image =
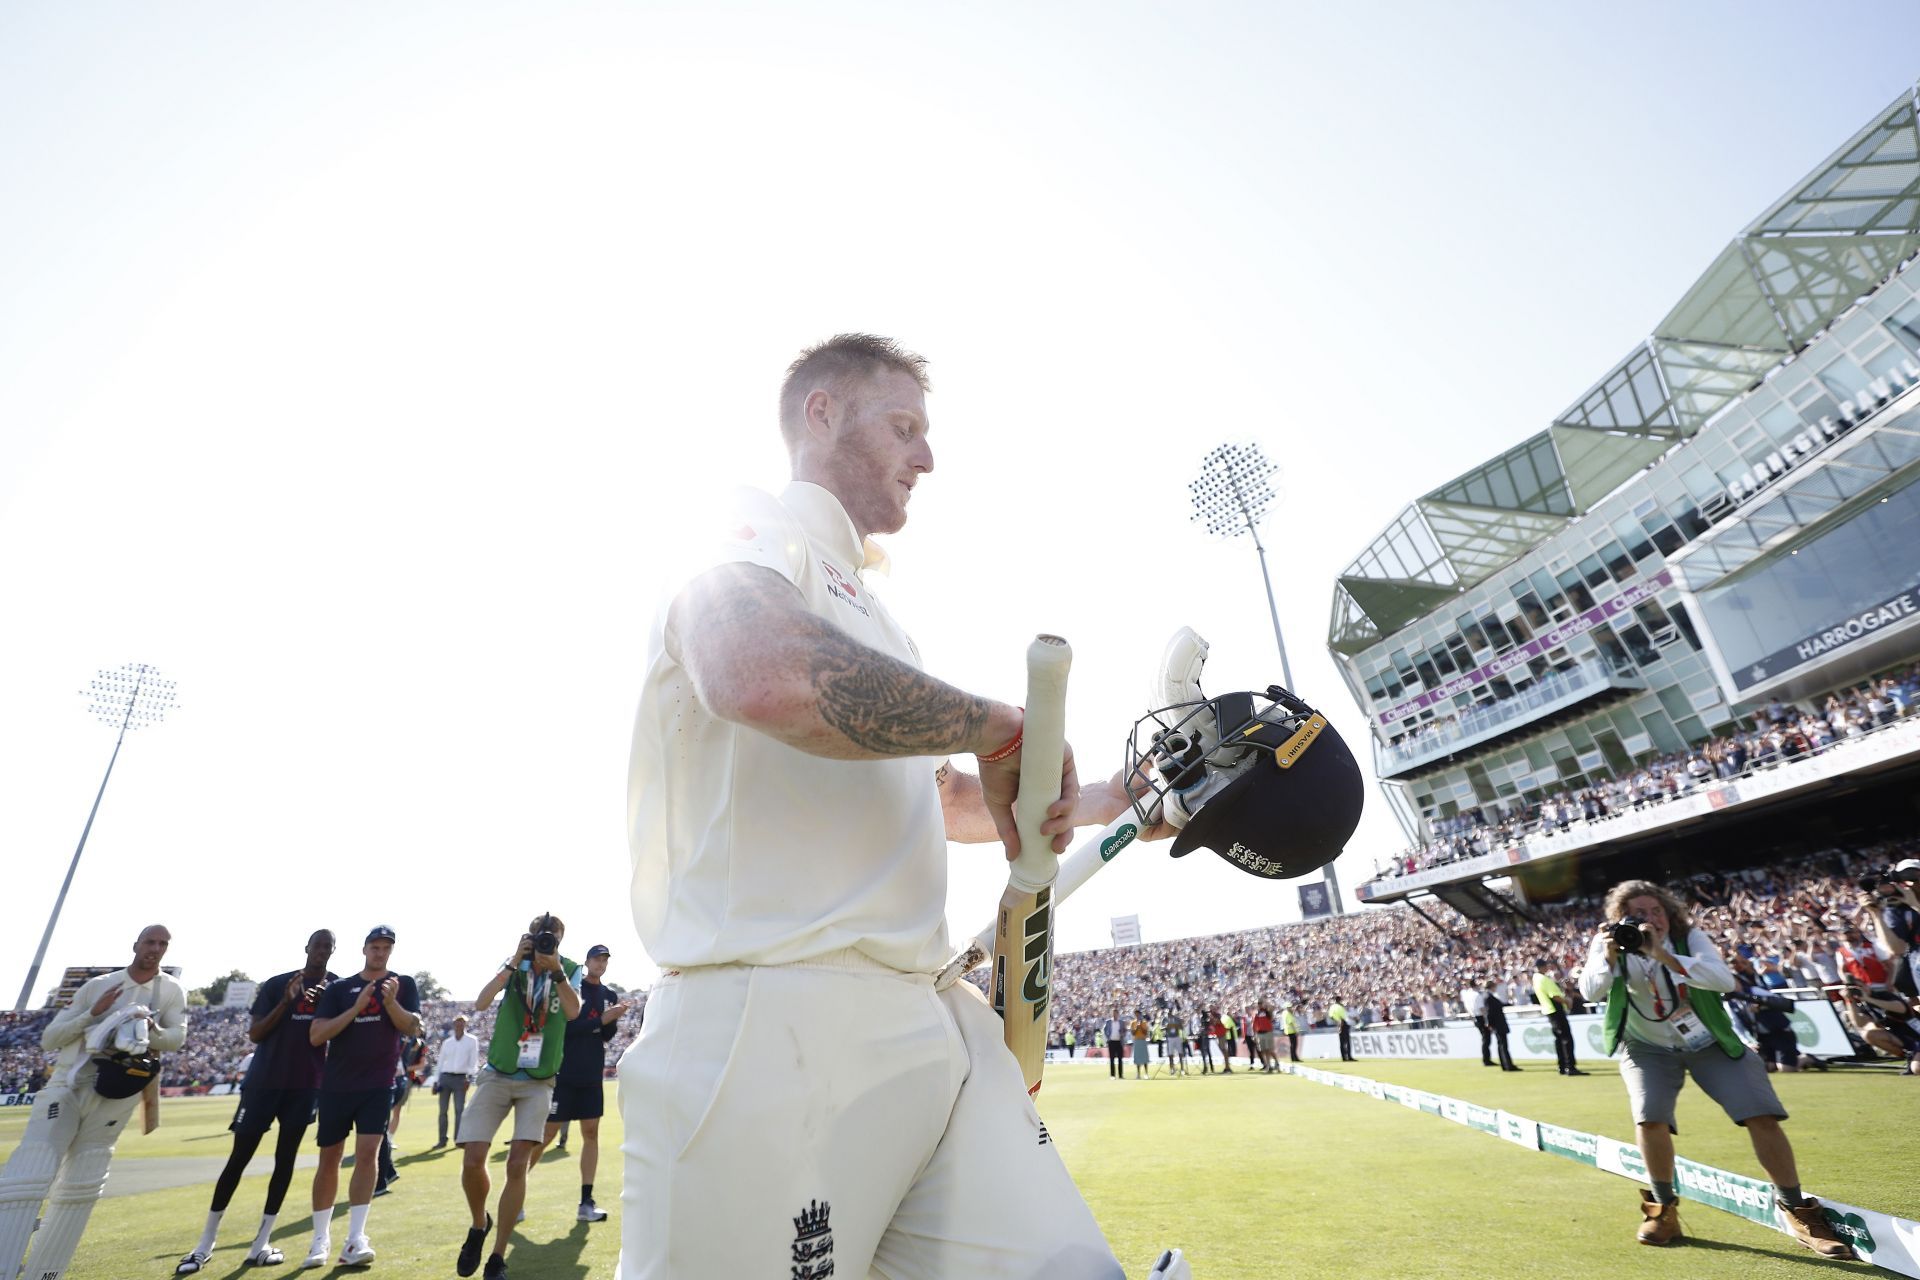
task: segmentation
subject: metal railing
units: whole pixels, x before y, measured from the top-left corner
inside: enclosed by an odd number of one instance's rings
[[[1384,776],[1451,755],[1460,748],[1537,717],[1588,694],[1609,688],[1636,689],[1643,687],[1637,678],[1615,671],[1600,656],[1588,656],[1567,670],[1549,672],[1522,690],[1506,698],[1473,706],[1450,718],[1431,722],[1412,736],[1397,743],[1374,745],[1378,772]]]

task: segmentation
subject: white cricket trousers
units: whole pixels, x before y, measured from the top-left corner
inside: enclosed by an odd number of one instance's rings
[[[620,1061],[619,1096],[625,1131],[620,1280],[816,1279],[977,1280],[987,1277],[1118,1280],[1123,1273],[1041,1124],[1016,1062],[1004,1046],[1000,1020],[976,988],[964,981],[936,994],[930,976],[884,969],[854,952],[842,952],[818,961],[774,967],[719,966],[666,974],[651,992],[643,1032]]]
[[[37,1092],[25,1134],[0,1173],[0,1277],[13,1277],[33,1239],[30,1264],[25,1274],[35,1280],[58,1280],[65,1275],[94,1206],[103,1191],[114,1145],[140,1102],[140,1096],[108,1100],[92,1090],[93,1068],[89,1065],[71,1088],[63,1084],[50,1085]],[[33,1227],[43,1199],[48,1202],[45,1218],[36,1234]]]

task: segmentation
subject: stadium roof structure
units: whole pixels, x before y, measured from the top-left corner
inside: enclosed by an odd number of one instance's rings
[[[1920,249],[1920,85],[1907,91],[1736,236],[1649,335],[1545,428],[1519,445],[1415,500],[1341,573],[1335,588],[1328,643],[1337,653],[1355,654],[1519,558],[1703,426],[1809,343]]]

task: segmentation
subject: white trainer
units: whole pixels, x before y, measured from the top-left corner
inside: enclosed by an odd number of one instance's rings
[[[331,1250],[330,1239],[326,1237],[315,1238],[312,1243],[308,1253],[301,1264],[303,1268],[313,1268],[325,1266],[328,1262],[328,1256]]]
[[[1174,1249],[1163,1252],[1149,1273],[1149,1277],[1161,1280],[1192,1280],[1192,1273],[1180,1250]]]
[[[175,1275],[190,1275],[198,1273],[210,1260],[210,1253],[196,1249],[183,1257],[176,1266]]]
[[[363,1266],[373,1264],[376,1255],[369,1239],[365,1235],[357,1238],[349,1239],[340,1257],[340,1264],[348,1266]]]
[[[580,1203],[577,1213],[577,1220],[584,1222],[597,1222],[606,1220],[608,1216],[607,1211],[600,1209],[591,1199]]]

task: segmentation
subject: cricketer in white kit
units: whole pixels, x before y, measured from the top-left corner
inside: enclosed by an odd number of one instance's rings
[[[946,768],[948,755],[996,756],[1018,737],[1022,713],[924,676],[913,643],[870,589],[883,557],[866,536],[901,529],[911,488],[930,470],[923,362],[884,339],[844,334],[804,354],[787,373],[781,416],[795,480],[778,496],[745,491],[709,568],[688,580],[655,622],[633,741],[628,795],[636,927],[664,976],[652,992],[644,1031],[619,1064],[625,1143],[621,1280],[707,1280],[721,1276],[925,1278],[1121,1276],[1122,1272],[1041,1124],[991,1006],[970,983],[935,992],[931,975],[947,960],[945,841],[1014,838],[1010,808],[1018,778],[1018,750],[981,764],[979,778]],[[1042,828],[1060,851],[1072,825],[1106,822],[1127,802],[1118,780],[1079,788],[1069,751],[1061,796]],[[1004,509],[982,509],[983,524],[1005,520]]]
[[[26,1274],[37,1280],[59,1280],[67,1271],[95,1204],[104,1189],[115,1144],[140,1105],[140,1093],[109,1099],[95,1090],[100,1057],[115,1050],[116,1032],[142,1030],[129,1023],[144,1022],[146,1051],[155,1055],[179,1050],[186,1036],[186,996],[179,982],[159,968],[171,940],[163,925],[144,928],[133,946],[134,960],[128,968],[88,980],[42,1033],[42,1048],[58,1055],[48,1084],[36,1093],[26,1132],[0,1174],[0,1275],[12,1279],[33,1244]],[[44,1197],[48,1210],[36,1233],[35,1218]]]

